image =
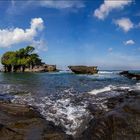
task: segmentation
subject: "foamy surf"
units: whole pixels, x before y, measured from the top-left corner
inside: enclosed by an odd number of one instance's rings
[[[110,91],[125,91],[125,90],[130,91],[130,90],[134,89],[132,86],[113,86],[113,85],[110,85],[103,88],[100,88],[100,89],[95,89],[89,92],[88,92],[90,95],[96,95],[102,93],[110,92]],[[139,89],[140,89],[140,85],[139,85]],[[138,86],[136,86],[138,88]],[[136,88],[135,89],[136,89]]]
[[[71,102],[71,99],[69,98],[60,99],[56,101],[52,101],[49,97],[43,97],[39,99],[38,100],[38,101],[29,94],[28,95],[22,96],[18,96],[16,95],[12,102],[17,103],[23,104],[27,104],[33,106],[38,109],[38,110],[43,116],[47,121],[52,121],[55,125],[62,126],[67,134],[71,135],[75,135],[78,133],[82,133],[86,127],[86,126],[92,118],[91,114],[89,112],[86,108],[87,108],[87,105],[85,104],[77,105]]]
[[[114,72],[110,71],[100,71],[97,73],[102,74],[112,74]]]
[[[92,95],[95,95],[100,93],[107,92],[112,90],[112,86],[108,86],[100,89],[95,89],[89,92],[88,93]]]
[[[135,83],[137,84],[133,86],[133,89],[136,90],[140,91],[140,83]]]

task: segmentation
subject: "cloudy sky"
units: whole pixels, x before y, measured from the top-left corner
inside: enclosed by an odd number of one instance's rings
[[[43,61],[49,64],[57,64],[60,68],[64,68],[68,65],[97,65],[101,69],[140,69],[140,1],[138,0],[37,0],[7,0],[5,1],[0,1],[0,56],[5,52],[19,49],[28,45],[32,45],[36,47],[36,53],[37,51],[43,60]]]

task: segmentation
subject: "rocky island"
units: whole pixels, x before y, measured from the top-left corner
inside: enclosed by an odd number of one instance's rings
[[[70,70],[76,74],[97,74],[98,72],[97,66],[68,66]]]
[[[40,59],[38,54],[36,53],[34,53],[35,48],[31,46],[27,46],[26,48],[22,48],[16,51],[13,51],[4,53],[1,59],[1,63],[2,63],[4,67],[3,68],[1,71],[6,72],[53,72],[58,71],[56,67],[56,65],[50,65],[43,63],[41,59]]]

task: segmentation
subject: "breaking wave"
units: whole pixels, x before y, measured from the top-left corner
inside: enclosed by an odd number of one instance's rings
[[[97,73],[102,74],[116,74],[122,71],[100,71]]]
[[[70,135],[75,135],[78,133],[79,133],[83,132],[86,127],[86,126],[88,123],[92,118],[89,111],[85,108],[87,108],[87,105],[83,103],[84,104],[75,105],[77,104],[72,103],[71,99],[69,98],[60,99],[56,101],[51,100],[49,97],[42,97],[38,100],[37,98],[37,100],[29,94],[27,95],[21,96],[17,96],[17,94],[13,100],[12,98],[12,102],[14,103],[27,104],[35,107],[43,116],[46,120],[51,121],[56,125],[61,126],[63,129],[64,127],[65,132]]]

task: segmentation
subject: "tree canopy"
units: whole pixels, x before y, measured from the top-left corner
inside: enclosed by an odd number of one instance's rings
[[[41,60],[38,55],[39,54],[34,53],[35,48],[31,46],[27,46],[26,48],[22,48],[16,51],[11,51],[4,53],[1,59],[1,63],[4,65],[5,71],[9,71],[7,72],[14,71],[18,71],[16,70],[24,71],[25,68],[32,68],[37,65],[41,65],[42,64]]]

